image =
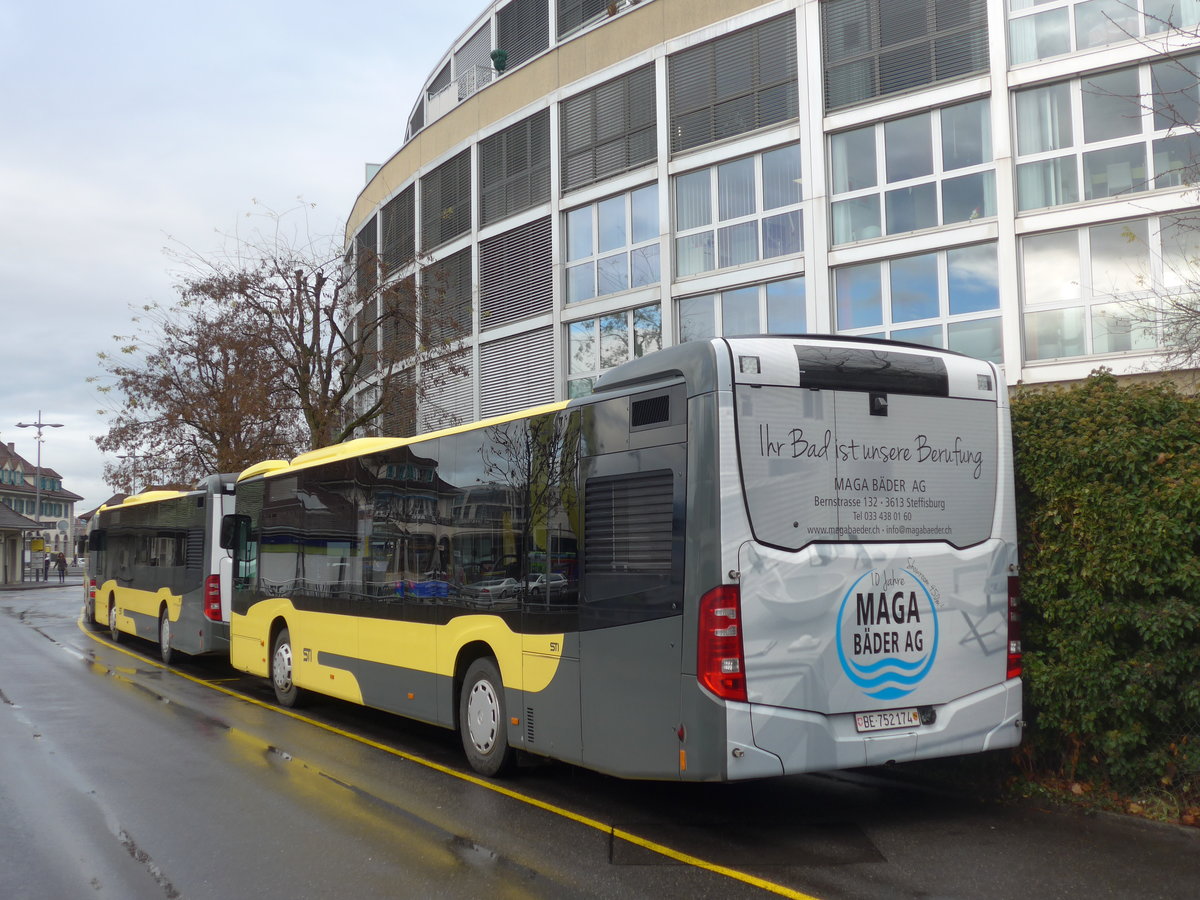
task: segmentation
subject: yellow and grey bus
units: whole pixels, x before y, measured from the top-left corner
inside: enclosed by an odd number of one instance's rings
[[[1018,744],[1022,726],[1016,537],[1009,420],[1004,381],[993,364],[930,348],[856,337],[723,337],[664,349],[604,373],[588,396],[414,438],[367,438],[252,467],[237,479],[235,515],[226,518],[221,541],[234,552],[230,651],[233,667],[271,680],[279,703],[290,706],[312,691],[458,730],[470,765],[485,776],[500,773],[519,750],[634,779],[736,780],[976,752]]]
[[[94,625],[107,625],[114,642],[129,634],[158,642],[162,661],[170,663],[174,650],[191,655],[228,653],[230,555],[219,546],[219,529],[225,516],[233,513],[235,475],[206,476],[190,491],[158,490],[129,496],[120,503],[101,507],[89,522],[85,618]],[[222,593],[222,568],[226,587]]]

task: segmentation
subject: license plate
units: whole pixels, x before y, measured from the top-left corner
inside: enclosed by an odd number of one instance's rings
[[[920,725],[920,716],[918,710],[914,708],[882,711],[855,714],[855,724],[858,732],[871,732],[913,727]]]

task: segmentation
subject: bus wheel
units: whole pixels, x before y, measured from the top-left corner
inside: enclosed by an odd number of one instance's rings
[[[502,680],[496,664],[490,657],[474,660],[466,672],[459,703],[459,727],[462,743],[469,763],[476,772],[489,777],[502,774],[511,767],[515,754],[507,739],[507,724]]]
[[[171,627],[168,612],[165,607],[161,612],[159,622],[159,639],[160,655],[163,663],[169,665],[172,657],[171,636]]]
[[[294,684],[293,655],[289,630],[285,627],[278,634],[274,642],[271,666],[271,679],[277,701],[282,707],[291,708],[297,706],[302,698],[302,693]]]
[[[122,636],[117,624],[117,610],[114,599],[110,599],[108,615],[108,625],[111,639],[115,643],[121,643]]]

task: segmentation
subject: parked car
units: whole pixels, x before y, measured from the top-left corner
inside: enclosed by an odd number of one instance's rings
[[[514,597],[518,593],[519,585],[517,580],[511,577],[487,579],[464,586],[463,593],[468,596],[483,599],[500,599]]]
[[[531,577],[526,583],[527,593],[534,596],[541,595],[559,595],[567,588],[567,580],[564,575],[557,573],[543,573]]]

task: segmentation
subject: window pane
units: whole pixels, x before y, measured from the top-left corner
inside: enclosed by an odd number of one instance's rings
[[[599,240],[598,252],[604,252],[626,246],[626,232],[625,197],[621,195],[597,203]]]
[[[589,263],[567,268],[567,303],[577,303],[591,298],[596,295],[593,264]]]
[[[835,244],[872,239],[880,236],[880,211],[879,206],[880,198],[876,193],[868,196],[832,203],[834,240]]]
[[[1142,106],[1138,70],[1134,68],[1088,77],[1082,81],[1083,120],[1085,142],[1093,142],[1142,133]]]
[[[919,115],[884,123],[886,177],[888,182],[896,182],[932,174],[932,142],[929,113]]]
[[[681,342],[710,338],[716,336],[714,298],[710,295],[700,297],[686,298],[679,301],[679,325]]]
[[[1155,323],[1147,310],[1132,304],[1111,303],[1092,307],[1092,333],[1094,354],[1127,351],[1147,351],[1155,349],[1157,345]]]
[[[886,192],[887,233],[893,234],[932,227],[938,225],[938,215],[935,183],[928,183]]]
[[[1077,231],[1071,230],[1027,237],[1022,240],[1022,254],[1024,297],[1026,303],[1039,303],[1080,298],[1080,266]]]
[[[1089,229],[1091,259],[1092,293],[1104,295],[1149,290],[1152,286],[1150,279],[1149,264],[1148,222],[1144,219],[1126,222],[1095,226]]]
[[[890,264],[890,277],[892,321],[906,321],[936,317],[939,313],[937,254],[925,254],[920,256],[893,259]]]
[[[685,276],[712,270],[714,266],[713,232],[709,231],[676,239],[676,268],[678,276]]]
[[[1144,143],[1089,152],[1083,155],[1085,198],[1089,200],[1113,196],[1128,192],[1147,190],[1148,186]]]
[[[626,254],[621,253],[597,260],[597,294],[602,295],[625,290],[629,288],[628,277],[628,260]]]
[[[768,283],[766,287],[767,295],[767,332],[774,334],[801,334],[806,332],[806,309],[804,276]]]
[[[675,180],[676,226],[677,230],[685,230],[706,225],[711,223],[710,171],[707,169],[679,176]]]
[[[798,203],[802,200],[802,186],[799,145],[793,145],[762,153],[763,209],[767,210]]]
[[[721,295],[722,315],[722,334],[729,336],[761,333],[762,329],[759,320],[759,294],[757,286],[735,290],[727,291]]]
[[[997,253],[996,243],[990,243],[947,250],[949,313],[954,315],[999,308]]]
[[[803,249],[801,227],[801,217],[799,209],[790,212],[764,218],[762,223],[763,243],[763,259],[799,252]]]
[[[571,379],[568,383],[567,389],[568,399],[573,399],[587,396],[591,394],[594,379],[590,378]]]
[[[990,127],[990,108],[988,100],[984,99],[947,108],[941,111],[941,137],[943,169],[947,170],[984,163],[992,159]]]
[[[983,217],[990,217],[996,215],[995,204],[994,172],[987,171],[953,178],[945,179],[942,184],[943,224],[949,224],[957,222],[970,221]]]
[[[1195,0],[1143,0],[1146,13],[1145,22],[1145,30],[1147,34],[1159,33],[1170,28],[1193,26],[1200,23],[1200,4]]]
[[[1196,184],[1198,172],[1197,166],[1200,162],[1200,135],[1189,132],[1154,141],[1153,150],[1156,189]]]
[[[658,350],[662,347],[661,307],[656,304],[633,310],[634,340],[634,357],[640,357]]]
[[[578,209],[569,211],[566,215],[567,235],[567,262],[593,255],[592,222],[592,207],[588,206]]]
[[[877,182],[875,162],[875,126],[868,127],[833,135],[831,139],[831,160],[833,180],[833,194],[842,193],[874,186]]]
[[[1197,279],[1197,268],[1200,264],[1200,216],[1185,214],[1160,217],[1163,271],[1162,276],[1163,284],[1168,287],[1193,286]]]
[[[591,372],[597,369],[595,339],[595,319],[590,319],[581,322],[571,323],[568,327],[568,374],[578,374]]]
[[[656,183],[631,193],[632,219],[632,243],[639,243],[657,238],[660,234],[658,215],[658,187]]]
[[[755,185],[754,158],[750,157],[717,166],[718,180],[718,213],[720,222],[752,214],[756,211],[755,198]]]
[[[1010,30],[1012,63],[1015,65],[1069,52],[1070,48],[1070,38],[1068,10],[1064,8],[1013,20],[1010,24]]]
[[[938,348],[943,347],[942,330],[941,325],[930,325],[916,328],[893,330],[890,335],[891,339]]]
[[[1024,211],[1078,201],[1078,182],[1075,156],[1017,165],[1018,199],[1018,209]]]
[[[977,358],[999,363],[1003,362],[1001,338],[1001,324],[999,318],[983,319],[949,323],[947,327],[947,339],[948,349]]]
[[[658,243],[631,250],[631,287],[637,287],[660,282],[660,253]]]
[[[1026,358],[1030,360],[1049,359],[1079,356],[1085,354],[1084,312],[1081,308],[1025,313],[1025,332]]]
[[[600,368],[611,368],[629,360],[629,327],[627,314],[623,312],[618,314],[600,317]]]
[[[1125,0],[1089,0],[1075,6],[1075,18],[1077,49],[1084,49],[1139,37],[1136,3]]]
[[[1018,151],[1020,155],[1038,153],[1067,147],[1072,144],[1071,110],[1069,84],[1062,83],[1017,93],[1016,98],[1016,116]]]
[[[718,263],[720,268],[752,262],[758,259],[757,233],[758,227],[756,222],[752,221],[718,229]]]
[[[876,262],[862,265],[843,267],[835,270],[835,290],[837,310],[837,328],[841,330],[881,325],[883,321],[880,265]]]

